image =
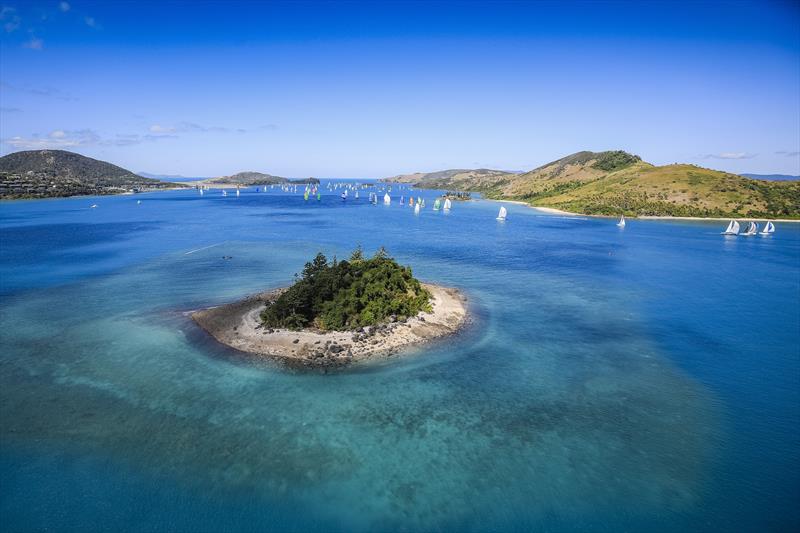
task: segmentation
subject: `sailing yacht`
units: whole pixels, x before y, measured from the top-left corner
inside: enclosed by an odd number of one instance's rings
[[[769,235],[775,232],[775,228],[773,223],[770,221],[768,221],[765,226],[764,229],[759,233],[762,235]]]
[[[745,236],[749,236],[756,235],[758,231],[758,226],[755,222],[750,221],[745,231],[739,235]]]
[[[360,191],[356,190],[355,195],[355,199],[359,199],[359,192]]]
[[[448,198],[446,198],[444,204],[443,208],[445,211],[449,211],[451,208],[451,200]]]
[[[624,215],[622,215],[619,221],[616,225],[621,228],[624,228],[626,224],[626,222],[624,218]]]
[[[391,201],[391,199],[388,193],[388,192],[384,194],[383,201],[384,205],[390,205]]]
[[[501,207],[498,214],[497,219],[497,220],[501,221],[505,221],[507,217],[507,211],[505,207]]]
[[[725,230],[720,234],[727,235],[739,235],[740,226],[738,222],[734,220],[730,220],[729,224]]]
[[[415,205],[414,210],[414,214],[419,214],[420,212],[420,204],[418,201]]]
[[[433,208],[434,211],[438,211],[440,209],[441,205],[440,199],[438,198],[436,198]]]
[[[227,191],[225,190],[221,191],[224,193],[221,195],[226,196],[227,196]]]

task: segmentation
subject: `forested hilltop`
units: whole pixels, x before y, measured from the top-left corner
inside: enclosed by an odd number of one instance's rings
[[[466,176],[463,171],[451,177],[424,173],[414,184],[420,188],[453,189],[481,192],[486,198],[524,201],[534,206],[550,207],[583,214],[720,217],[800,218],[800,182],[759,180],[688,164],[677,164],[658,166],[642,161],[640,157],[623,151],[589,152],[584,150],[525,173],[481,174]]]
[[[79,195],[103,195],[181,187],[181,185],[143,177],[121,167],[72,152],[60,150],[17,151],[0,158],[0,199],[64,197]]]
[[[307,263],[297,281],[263,311],[261,317],[265,327],[298,329],[312,327],[322,330],[351,330],[380,323],[390,319],[401,320],[431,309],[430,294],[413,276],[410,268],[400,265],[381,248],[372,258],[365,258],[359,247],[347,260],[329,262],[321,252],[312,261]]]

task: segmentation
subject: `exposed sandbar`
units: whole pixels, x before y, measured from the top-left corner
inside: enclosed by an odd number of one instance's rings
[[[467,298],[457,289],[428,284],[422,284],[431,294],[432,313],[424,312],[402,321],[396,321],[361,329],[356,332],[322,331],[314,329],[296,331],[261,327],[260,315],[267,303],[278,297],[286,289],[278,289],[250,296],[240,301],[195,312],[191,315],[194,321],[221,343],[240,351],[263,357],[277,359],[295,366],[316,367],[341,366],[379,356],[392,354],[407,348],[456,333],[465,325],[467,317]]]

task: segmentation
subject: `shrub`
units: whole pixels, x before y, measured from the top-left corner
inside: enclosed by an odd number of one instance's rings
[[[262,312],[261,317],[265,326],[295,329],[312,326],[325,330],[350,330],[379,323],[393,315],[400,319],[413,316],[422,311],[430,311],[430,293],[413,277],[411,268],[399,265],[382,247],[372,258],[365,259],[360,247],[354,251],[349,260],[329,262],[321,252],[306,265],[294,284]]]

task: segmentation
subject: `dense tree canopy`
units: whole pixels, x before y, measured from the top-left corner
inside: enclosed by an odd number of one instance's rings
[[[366,259],[360,247],[354,251],[349,260],[329,262],[322,252],[306,264],[296,283],[265,309],[261,315],[265,326],[298,329],[311,326],[326,330],[348,330],[379,323],[393,315],[401,319],[430,309],[430,294],[412,275],[411,269],[400,265],[381,248],[372,258]]]

